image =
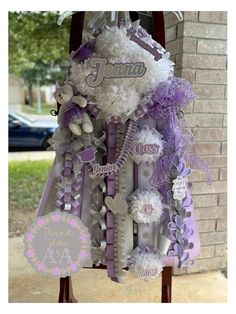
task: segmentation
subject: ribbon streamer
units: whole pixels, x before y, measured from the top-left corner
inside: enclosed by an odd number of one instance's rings
[[[97,210],[98,209],[94,206],[96,205],[92,204],[92,207],[97,209],[94,209],[90,208],[90,212],[96,219],[96,221],[97,219],[100,225],[101,229],[102,230],[106,230],[105,213],[106,215],[106,206],[103,205],[100,210],[101,211]]]

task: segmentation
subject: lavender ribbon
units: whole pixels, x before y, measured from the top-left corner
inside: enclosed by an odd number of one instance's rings
[[[82,202],[84,170],[84,164],[92,159],[94,155],[94,149],[90,148],[85,149],[77,153],[70,147],[67,147],[64,153],[62,153],[61,170],[58,176],[60,181],[59,185],[59,189],[56,195],[56,199],[55,204],[57,208],[65,210],[70,212],[75,215],[81,215],[80,211]],[[78,168],[80,170],[78,173]]]

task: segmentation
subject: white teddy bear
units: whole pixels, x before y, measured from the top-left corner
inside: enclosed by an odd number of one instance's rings
[[[90,118],[87,113],[83,108],[85,108],[87,104],[87,100],[83,96],[79,95],[74,96],[72,86],[69,84],[65,84],[65,85],[56,89],[54,96],[56,100],[61,106],[58,117],[58,124],[63,128],[69,127],[72,133],[78,136],[80,136],[82,132],[81,131],[80,125],[82,125],[82,128],[85,133],[93,133],[93,126]]]

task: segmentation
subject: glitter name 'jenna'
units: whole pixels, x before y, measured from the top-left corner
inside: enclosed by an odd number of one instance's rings
[[[90,58],[89,63],[91,67],[96,69],[96,73],[89,74],[86,80],[88,85],[91,87],[96,87],[100,85],[103,81],[104,79],[115,78],[122,78],[141,77],[145,74],[146,70],[146,68],[144,64],[144,62],[128,63],[115,63],[113,64],[109,63],[107,58],[94,57]]]
[[[143,41],[137,36],[136,35],[136,29],[133,27],[132,27],[127,30],[127,34],[126,34],[129,39],[135,42],[141,47],[143,48],[154,56],[154,60],[158,61],[158,60],[162,58],[162,54],[157,51],[157,46],[156,48],[155,43],[152,47]]]

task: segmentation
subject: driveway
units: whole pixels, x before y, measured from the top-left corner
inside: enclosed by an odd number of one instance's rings
[[[28,160],[53,160],[55,156],[55,152],[53,151],[28,151],[26,152],[12,152],[8,153],[8,159],[9,161],[16,160],[21,160],[19,161]]]

